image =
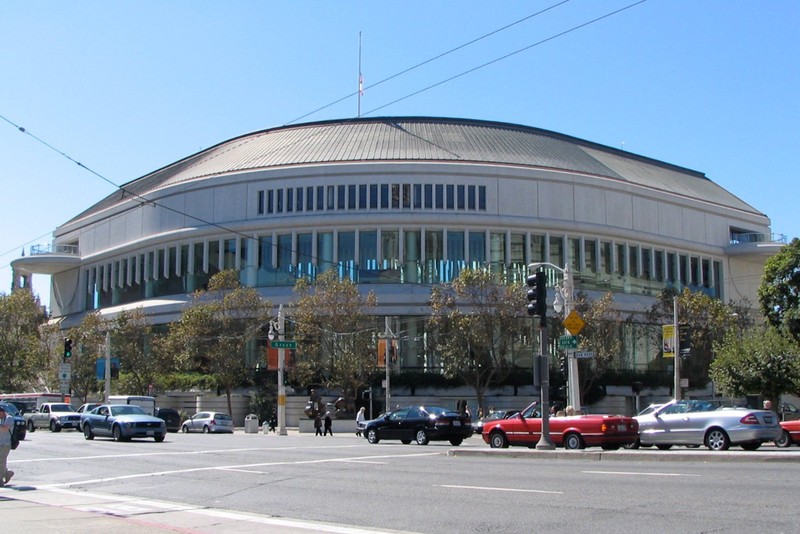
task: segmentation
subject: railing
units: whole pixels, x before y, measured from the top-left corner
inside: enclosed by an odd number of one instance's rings
[[[61,245],[31,245],[30,252],[31,255],[51,254],[60,254],[79,255],[79,250],[77,245],[59,244]]]
[[[730,239],[730,244],[733,245],[749,243],[776,243],[787,244],[787,238],[785,234],[781,234],[773,233],[769,234],[761,233],[732,233]]]

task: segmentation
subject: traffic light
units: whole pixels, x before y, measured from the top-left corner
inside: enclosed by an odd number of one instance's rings
[[[71,357],[72,355],[72,340],[69,338],[65,338],[64,341],[64,352],[63,357],[66,359]]]
[[[568,377],[568,371],[567,358],[565,355],[561,355],[559,358],[560,369],[563,376],[566,378]]]
[[[547,306],[546,299],[547,295],[546,280],[546,276],[543,271],[539,271],[534,274],[527,277],[526,283],[528,287],[527,296],[529,303],[527,306],[527,313],[531,316],[539,316],[541,320],[541,325],[545,325]]]

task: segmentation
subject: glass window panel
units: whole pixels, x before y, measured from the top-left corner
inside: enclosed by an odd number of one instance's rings
[[[303,192],[304,194],[304,188],[300,187],[299,187],[297,188],[296,189],[296,210],[297,212],[301,212],[303,211],[304,203]]]
[[[411,209],[411,184],[403,184],[402,189],[402,205],[404,209]]]
[[[422,184],[414,184],[413,189],[413,209],[421,209],[422,205]]]
[[[313,211],[314,209],[314,202],[313,187],[307,187],[306,190],[306,211]]]
[[[368,195],[367,184],[359,184],[359,198],[358,205],[359,209],[366,209],[368,204]]]
[[[424,199],[424,209],[432,209],[433,205],[433,188],[432,184],[425,184],[424,187],[425,198]]]
[[[327,197],[326,202],[326,210],[330,211],[335,209],[335,186],[331,185],[326,187],[326,193]]]
[[[356,204],[357,200],[356,195],[356,185],[348,185],[348,194],[347,203],[348,209],[353,210],[356,208]]]
[[[628,273],[632,276],[637,277],[639,276],[638,263],[638,253],[639,251],[638,246],[630,245],[628,248]]]
[[[457,185],[457,209],[461,210],[465,209],[465,185]]]
[[[378,189],[378,184],[370,184],[370,201],[369,205],[370,209],[377,209],[379,200]]]
[[[347,191],[345,185],[338,185],[337,188],[337,209],[344,210],[346,206],[346,195]]]
[[[290,234],[278,235],[277,265],[278,269],[283,272],[288,272],[292,266],[291,257],[292,259],[292,235]]]
[[[359,231],[359,265],[362,270],[375,270],[378,268],[377,247],[377,231]]]
[[[400,209],[400,196],[401,190],[399,184],[391,184],[392,196],[392,209]]]
[[[380,203],[381,209],[389,209],[389,184],[381,184],[381,198]]]
[[[448,231],[447,236],[447,256],[450,261],[463,261],[465,257],[464,250],[465,239],[464,232],[460,232]]]
[[[478,208],[481,212],[486,210],[486,187],[484,186],[479,186],[478,190],[479,196]]]
[[[597,272],[598,261],[597,254],[597,242],[592,239],[586,239],[584,242],[584,252],[585,268],[588,272],[593,273]]]
[[[559,266],[565,265],[563,237],[559,236],[550,236],[549,242],[550,252],[549,262]]]
[[[512,265],[520,265],[525,264],[525,234],[511,234],[510,239],[511,239],[510,246],[510,261]]]
[[[267,213],[270,214],[274,213],[274,190],[268,190],[267,195]]]
[[[439,260],[443,259],[444,255],[443,232],[441,231],[425,231],[425,256],[426,260]]]
[[[265,206],[265,198],[264,191],[258,191],[257,200],[257,214],[262,215],[264,214]]]
[[[468,188],[468,202],[467,206],[469,210],[476,210],[476,186],[470,185]]]
[[[444,209],[444,188],[443,184],[436,184],[435,189],[435,209]]]
[[[448,184],[446,187],[446,197],[447,209],[450,210],[454,209],[455,205],[455,200],[454,185]]]
[[[223,242],[224,249],[223,250],[223,261],[224,269],[231,269],[235,268],[236,248],[236,239],[228,239]],[[173,265],[169,270],[174,271]]]
[[[580,272],[580,255],[581,251],[580,240],[579,238],[568,238],[569,254],[569,258],[570,266],[573,272]]]
[[[530,248],[531,246],[530,255],[530,262],[545,262],[545,235],[530,235]]]
[[[289,212],[293,212],[294,208],[294,188],[290,188],[286,190],[287,199],[286,197],[286,211]]]
[[[469,232],[469,260],[474,264],[479,263],[483,264],[486,260],[485,243],[485,232]]]
[[[316,211],[323,211],[325,208],[325,190],[324,186],[317,186],[316,191]]]

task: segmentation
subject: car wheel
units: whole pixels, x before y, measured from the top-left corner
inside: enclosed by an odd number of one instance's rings
[[[705,439],[705,444],[708,449],[716,451],[723,451],[728,449],[730,445],[730,441],[728,435],[722,430],[718,428],[712,428],[707,433]]]
[[[51,421],[49,427],[51,432],[60,432],[61,430],[60,424],[59,426],[56,422],[57,421]]]
[[[452,446],[459,446],[463,441],[462,439],[458,438],[454,439],[452,439],[451,438],[450,443]]]
[[[183,433],[188,433],[189,429],[188,429],[187,425],[183,424],[185,425],[182,425],[181,430]]]
[[[412,440],[409,440],[405,439],[400,441],[402,442],[401,443],[405,445],[406,445],[410,444]]]
[[[377,431],[374,429],[369,429],[366,434],[367,441],[371,444],[375,444],[379,443],[380,439],[378,436]]]
[[[94,435],[89,424],[84,424],[83,427],[83,434],[85,439],[88,440],[92,440],[94,439]]]
[[[505,435],[500,431],[496,431],[491,434],[489,443],[491,448],[508,448],[509,444],[507,439]]]
[[[35,432],[35,430],[36,430],[32,420],[29,420],[27,423],[27,430],[30,432]]]
[[[124,440],[124,439],[121,428],[119,425],[115,425],[112,432],[114,440],[118,442],[120,442]]]
[[[429,441],[429,439],[425,430],[423,429],[419,429],[416,433],[416,441],[418,445],[427,445]]]
[[[571,432],[564,437],[564,449],[572,450],[583,449],[585,446],[582,438],[578,433]]]
[[[740,446],[743,450],[748,451],[754,451],[758,449],[761,445],[761,442],[757,442],[753,443],[748,443],[740,444]]]
[[[638,438],[636,441],[623,445],[623,447],[627,449],[634,450],[639,449],[641,446],[640,440]]]
[[[210,433],[210,429],[206,424],[203,428],[203,433],[207,433],[206,434]]]
[[[656,447],[660,450],[668,450],[672,448],[672,444],[656,444]]]
[[[165,435],[156,435],[158,436],[154,436],[154,438],[155,442],[160,443],[164,441],[165,437]]]
[[[784,448],[789,447],[792,443],[791,437],[788,431],[782,430],[780,437],[774,442],[777,447]]]

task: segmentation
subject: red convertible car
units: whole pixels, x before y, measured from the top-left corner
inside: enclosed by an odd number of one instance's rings
[[[793,444],[797,444],[800,445],[800,420],[792,420],[790,421],[784,421],[780,422],[781,431],[781,435],[775,442],[776,446],[781,447],[788,447]]]
[[[633,417],[591,414],[584,415],[557,417],[551,416],[549,420],[551,441],[557,446],[562,446],[568,449],[580,449],[593,446],[599,446],[606,450],[615,450],[621,446],[635,442],[639,436],[638,422]],[[533,403],[522,412],[509,418],[484,424],[482,439],[493,448],[505,448],[511,445],[518,446],[535,447],[541,436],[542,419],[537,407],[538,403]]]

